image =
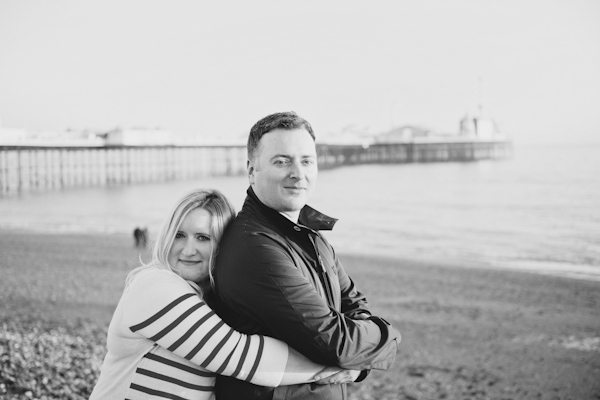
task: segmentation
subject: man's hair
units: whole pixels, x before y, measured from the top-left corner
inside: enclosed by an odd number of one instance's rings
[[[276,129],[291,130],[303,128],[309,133],[315,141],[315,135],[309,122],[292,111],[287,112],[282,112],[269,115],[260,120],[251,128],[247,144],[248,160],[252,161],[256,155],[260,140],[266,134]]]

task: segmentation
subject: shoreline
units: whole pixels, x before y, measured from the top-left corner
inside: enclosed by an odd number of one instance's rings
[[[451,268],[488,269],[512,271],[571,279],[581,280],[593,282],[600,282],[600,266],[591,265],[573,264],[561,262],[526,260],[502,261],[495,260],[467,261],[456,259],[442,259],[430,257],[411,258],[386,254],[378,254],[366,252],[362,253],[341,249],[338,254],[352,257],[359,257],[366,256],[378,259],[391,259],[400,261],[417,262],[425,264],[434,264]],[[78,230],[67,230],[43,229],[35,230],[19,227],[0,227],[0,239],[4,234],[15,233],[21,235],[54,235],[69,236],[73,235],[82,236],[103,236],[129,240],[132,235],[120,231],[104,232],[97,231],[93,232],[82,232]]]
[[[425,264],[435,265],[448,268],[511,271],[519,273],[535,274],[560,278],[580,280],[592,282],[600,282],[600,266],[573,264],[559,262],[528,260],[500,261],[493,260],[483,261],[462,261],[458,259],[442,259],[431,257],[422,257],[418,258],[398,257],[391,255],[381,255],[370,253],[362,253],[342,250],[337,252],[341,255],[353,257],[362,257],[366,256],[378,259],[386,259],[402,261],[415,262]]]
[[[593,398],[600,395],[600,294],[599,282],[563,278],[504,269],[457,267],[444,263],[341,253],[339,257],[360,291],[368,297],[372,313],[383,317],[402,333],[402,341],[395,365],[389,371],[373,371],[365,381],[349,387],[349,400],[410,398],[417,399],[462,399],[506,398],[523,400],[532,398],[555,399]],[[34,364],[50,351],[62,353],[74,350],[69,347],[53,346],[39,350],[37,337],[56,337],[59,343],[85,343],[87,347],[77,351],[88,352],[76,358],[92,364],[77,369],[97,371],[104,352],[105,332],[115,307],[121,295],[127,273],[138,264],[139,251],[133,247],[133,238],[122,235],[24,233],[0,229],[0,266],[4,274],[0,284],[0,340],[8,341],[9,359],[12,349],[32,349],[28,356],[36,360],[25,363],[15,374],[53,377],[54,365],[37,370]],[[89,383],[81,391],[81,399],[85,399],[94,381],[93,374],[86,378]],[[45,394],[32,389],[35,398]],[[56,363],[70,368],[70,361]]]

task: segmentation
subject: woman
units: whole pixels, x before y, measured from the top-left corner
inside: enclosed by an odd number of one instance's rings
[[[245,335],[234,330],[223,322],[203,300],[203,294],[210,290],[212,282],[212,270],[219,242],[228,223],[234,218],[235,212],[225,197],[217,190],[195,190],[179,201],[159,233],[153,248],[152,260],[131,272],[126,281],[126,286],[109,326],[107,342],[108,349],[99,379],[89,399],[142,399],[154,396],[161,398],[214,399],[214,382],[217,374],[227,375],[263,386],[287,385],[317,381],[342,383],[356,379],[359,371],[344,371],[315,364],[280,341],[259,335]]]

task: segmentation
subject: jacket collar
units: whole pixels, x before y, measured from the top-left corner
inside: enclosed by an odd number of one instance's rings
[[[267,206],[260,201],[250,186],[247,191],[247,196],[243,206],[243,210],[257,212],[283,228],[291,229],[292,227],[300,225],[316,231],[321,230],[332,230],[335,224],[338,220],[328,216],[306,205],[301,209],[299,217],[299,223],[296,224],[275,210]]]

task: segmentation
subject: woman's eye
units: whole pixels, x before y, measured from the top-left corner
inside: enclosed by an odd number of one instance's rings
[[[197,237],[199,241],[210,241],[210,237],[205,235],[198,235]]]
[[[177,239],[185,237],[184,236],[184,234],[180,232],[177,232],[175,235],[176,240]]]

